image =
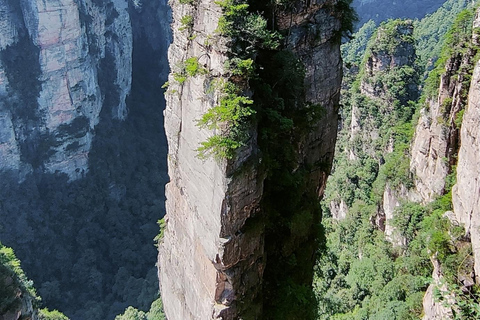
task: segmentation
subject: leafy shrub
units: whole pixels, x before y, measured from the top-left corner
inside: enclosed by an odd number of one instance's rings
[[[181,16],[180,22],[181,26],[179,27],[179,31],[189,30],[193,27],[194,21],[194,19],[192,15],[186,15],[182,17]]]
[[[62,313],[57,310],[50,311],[46,308],[39,310],[39,320],[69,320],[69,318],[67,317]]]

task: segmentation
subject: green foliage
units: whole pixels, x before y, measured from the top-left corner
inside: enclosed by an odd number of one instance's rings
[[[182,62],[177,65],[177,71],[173,73],[173,79],[181,85],[183,85],[188,78],[189,77],[195,77],[199,75],[204,75],[208,73],[207,69],[200,65],[198,57],[191,57]],[[167,81],[162,88],[169,84]]]
[[[181,73],[173,73],[174,80],[178,82],[180,85],[184,84],[187,79],[187,76],[185,74]]]
[[[459,111],[456,115],[454,122],[456,127],[459,128],[461,127],[463,119],[463,114],[464,116],[465,109],[463,109]]]
[[[438,88],[440,84],[440,77],[445,71],[445,65],[449,59],[457,55],[466,53],[468,49],[471,49],[472,25],[474,14],[474,9],[465,9],[458,14],[453,22],[452,26],[446,34],[443,47],[434,69],[430,73],[425,83],[424,91],[426,98],[433,98],[438,92]]]
[[[241,89],[232,83],[228,82],[223,85],[223,93],[219,105],[210,108],[202,117],[197,124],[203,128],[222,130],[219,134],[215,134],[206,141],[201,143],[201,147],[197,149],[199,158],[205,158],[212,156],[218,159],[224,158],[229,159],[233,157],[235,150],[243,146],[245,142],[248,138],[247,133],[248,118],[256,112],[248,106],[253,104],[253,100],[248,97],[241,95]],[[221,124],[228,124],[226,129],[221,128]]]
[[[242,76],[243,75],[249,77],[253,76],[255,73],[255,68],[253,59],[249,58],[247,59],[233,58],[226,61],[226,68],[229,69],[232,75],[238,75]]]
[[[157,300],[153,301],[153,302],[147,314],[147,320],[166,320],[166,317],[164,313],[163,307],[163,303],[160,297]]]
[[[39,310],[39,320],[69,320],[69,318],[67,317],[62,313],[57,310],[55,310],[51,311],[46,308]]]
[[[37,297],[31,281],[27,279],[20,265],[20,261],[16,257],[12,249],[4,246],[0,242],[0,315],[11,313],[14,314],[20,310],[24,302],[21,300],[26,300],[30,299],[34,306],[39,302],[39,298]]]
[[[396,20],[391,20],[382,23],[372,37],[376,39],[375,40],[370,47],[371,52],[378,52],[383,51],[391,55],[395,55],[396,51],[402,48],[401,45],[411,43],[409,44],[414,44],[415,40],[412,34],[403,30],[413,27],[412,26],[411,21],[398,19]]]
[[[180,22],[181,26],[179,27],[179,31],[183,31],[186,30],[190,31],[192,28],[194,24],[194,17],[191,15],[186,15],[181,17]]]
[[[12,273],[13,273],[17,280],[20,284],[21,288],[27,291],[34,299],[37,297],[32,281],[28,280],[23,270],[22,271],[20,260],[17,259],[14,253],[13,249],[5,246],[0,243],[0,264]]]
[[[371,19],[378,23],[386,20],[390,18],[407,17],[412,18],[422,18],[425,14],[433,12],[443,4],[446,0],[404,0],[400,2],[392,0],[358,0],[354,2],[354,6],[358,13],[362,24]]]
[[[249,8],[247,1],[222,0],[214,2],[223,9],[224,14],[219,20],[217,31],[221,34],[230,37],[242,48],[240,50],[250,54],[259,48],[271,49],[275,49],[279,46],[281,37],[279,33],[269,30],[266,19],[261,15],[257,13],[253,13],[248,10]]]
[[[448,0],[435,12],[418,21],[415,22],[414,36],[417,41],[417,54],[419,58],[419,65],[428,70],[431,68],[440,55],[445,41],[445,35],[452,25],[457,15],[465,8],[470,5],[470,1],[466,0]]]
[[[218,131],[212,136],[204,141],[198,149],[198,156],[203,159],[212,156],[218,160],[224,158],[229,159],[233,157],[237,149],[245,145],[248,138],[248,127],[255,112],[251,105],[253,105],[253,100],[242,92],[248,87],[248,80],[255,75],[254,57],[259,49],[275,49],[279,46],[280,36],[277,32],[269,30],[265,19],[261,14],[249,12],[249,5],[245,2],[238,2],[231,0],[224,0],[214,2],[223,9],[223,15],[219,20],[217,31],[223,35],[229,37],[235,43],[232,47],[232,58],[227,61],[226,68],[230,70],[232,78],[227,80],[219,89],[221,97],[218,105],[209,109],[197,123],[200,127]],[[189,73],[188,69],[193,70],[192,74],[196,74],[196,65],[191,62],[190,69],[187,65],[187,74]]]
[[[166,320],[166,318],[163,309],[163,304],[161,298],[156,299],[158,300],[153,301],[148,312],[145,312],[137,309],[130,306],[125,309],[124,313],[116,316],[114,320]],[[57,320],[63,320],[62,318]]]
[[[416,97],[405,90],[408,84],[419,84],[416,79],[422,70],[416,67],[392,68],[367,75],[362,65],[355,83],[348,82],[343,97],[344,115],[356,114],[356,126],[362,127],[352,135],[347,130],[340,132],[334,172],[327,185],[324,224],[327,236],[326,248],[318,261],[314,285],[319,305],[319,319],[418,319],[422,312],[422,296],[429,283],[432,269],[430,258],[439,259],[448,290],[442,295],[455,294],[453,307],[455,319],[473,319],[479,317],[478,291],[475,287],[468,289],[464,287],[459,279],[471,273],[472,261],[471,248],[464,238],[465,231],[447,218],[444,212],[452,210],[451,190],[456,176],[454,165],[445,181],[445,193],[428,205],[404,201],[395,209],[393,221],[388,221],[404,242],[401,246],[394,247],[385,240],[381,210],[384,192],[387,184],[393,193],[413,187],[412,175],[410,171],[410,148],[419,108],[424,102],[416,103]],[[426,96],[432,97],[436,91],[446,63],[452,57],[459,61],[475,54],[479,50],[471,45],[473,10],[460,13],[447,36],[441,58],[426,84]],[[412,46],[414,39],[410,36],[398,35],[399,28],[406,26],[402,21],[384,23],[368,45],[367,55],[379,53],[397,54],[402,42]],[[414,35],[424,34],[419,41],[431,51],[435,51],[445,29],[436,27],[438,34],[425,36],[427,22],[415,23],[423,28]],[[347,204],[348,211],[345,219],[337,221],[328,214],[329,204]],[[462,96],[467,94],[471,71],[467,66],[454,75],[462,85]],[[439,12],[425,20],[444,19],[447,26],[455,13]],[[360,89],[366,82],[376,90],[377,97],[364,97]],[[446,97],[441,107],[443,113],[450,113],[452,100]],[[422,51],[421,64],[435,57],[435,52]],[[455,125],[460,127],[463,111],[456,114]],[[451,1],[446,3],[455,10],[466,3],[455,3]],[[352,120],[347,115],[343,126],[350,129]],[[360,44],[352,44],[352,51],[361,48]],[[448,300],[440,295],[440,301],[447,304]],[[363,65],[369,60],[366,56]]]
[[[124,313],[115,317],[115,320],[147,320],[147,318],[145,312],[141,311],[138,310],[130,306],[125,310],[125,312]]]
[[[207,70],[201,66],[200,65],[198,59],[198,57],[190,57],[192,58],[188,58],[185,62],[185,71],[188,76],[190,76],[194,77],[200,74],[206,74]]]
[[[428,278],[431,272],[428,256],[419,256],[410,254],[410,250],[399,256],[389,243],[385,241],[384,234],[376,229],[370,222],[375,211],[376,207],[357,202],[350,208],[346,220],[337,221],[327,217],[323,223],[331,227],[327,237],[327,251],[323,253],[317,265],[317,270],[314,284],[319,302],[319,312],[318,319],[384,319],[388,316],[397,319],[417,319],[422,311],[421,298],[429,282]]]
[[[187,4],[192,5],[194,4],[196,0],[179,0],[179,3],[182,4]]]
[[[352,35],[352,39],[341,46],[342,57],[346,65],[353,63],[358,64],[362,61],[361,60],[364,55],[368,42],[373,34],[376,27],[376,23],[372,20],[367,21],[357,32]]]
[[[157,246],[163,241],[165,229],[166,227],[166,222],[164,218],[163,218],[159,220],[158,219],[157,223],[159,227],[160,230],[158,235],[154,238],[154,241]]]
[[[340,16],[341,25],[340,32],[340,36],[346,38],[350,38],[352,33],[354,32],[354,25],[358,20],[358,16],[356,12],[352,6],[352,0],[339,0],[336,4],[336,11]]]

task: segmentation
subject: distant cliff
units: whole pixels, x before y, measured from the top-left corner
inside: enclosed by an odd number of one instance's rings
[[[115,0],[110,1],[88,0],[1,0],[0,5],[0,214],[0,241],[14,249],[46,305],[63,311],[72,319],[112,319],[130,305],[145,311],[158,296],[158,283],[155,266],[156,250],[153,239],[158,232],[156,221],[164,215],[164,185],[167,179],[166,166],[166,140],[162,124],[165,102],[161,87],[168,75],[167,49],[170,42],[170,12],[166,0],[145,1]]]
[[[318,199],[322,196],[332,160],[338,122],[338,105],[342,68],[339,50],[341,31],[348,28],[348,19],[352,18],[347,1],[291,1],[274,6],[259,2],[200,1],[172,1],[174,41],[169,51],[169,59],[172,70],[168,84],[165,125],[169,147],[169,174],[171,180],[166,189],[167,203],[166,228],[159,252],[159,270],[161,290],[167,317],[171,319],[278,319],[311,319],[314,306],[311,289],[320,214]]]
[[[343,115],[333,174],[327,183],[324,224],[327,236],[327,247],[317,266],[316,291],[319,302],[319,319],[329,319],[333,316],[352,318],[361,317],[376,319],[421,317],[425,320],[442,319],[476,319],[480,317],[478,299],[478,256],[477,211],[479,192],[477,184],[478,164],[473,155],[478,151],[477,139],[478,61],[479,46],[478,37],[479,15],[470,5],[462,12],[454,11],[447,15],[445,10],[418,23],[399,20],[382,23],[372,36],[363,59],[349,63],[342,99]],[[437,61],[433,70],[424,70],[425,56],[416,57],[415,51],[426,53],[434,45],[442,49],[428,58]],[[425,23],[436,21],[443,26],[435,31],[448,27],[449,31],[441,35],[426,33]],[[417,25],[422,30],[415,32]]]
[[[105,2],[89,0],[81,1],[67,0],[55,1],[11,1],[5,0],[0,3],[1,26],[0,45],[0,152],[0,169],[10,169],[19,170],[24,174],[34,170],[66,173],[73,179],[81,177],[88,168],[88,158],[96,125],[102,108],[108,108],[112,117],[122,119],[127,115],[126,96],[130,93],[132,65],[132,32],[127,2],[122,0]]]

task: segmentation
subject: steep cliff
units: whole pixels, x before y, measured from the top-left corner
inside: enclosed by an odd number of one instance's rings
[[[275,307],[285,311],[296,302],[291,300],[282,306],[274,291],[283,292],[283,282],[290,281],[291,287],[310,287],[314,259],[316,231],[315,225],[319,218],[319,211],[314,204],[300,206],[283,219],[279,215],[278,204],[297,203],[301,199],[311,199],[315,202],[322,195],[332,159],[337,127],[337,113],[341,73],[339,50],[340,19],[344,13],[340,7],[343,1],[295,1],[272,7],[265,3],[250,1],[249,6],[228,1],[215,4],[209,1],[172,1],[174,41],[169,50],[169,59],[172,70],[169,80],[165,125],[169,147],[169,174],[171,180],[166,189],[167,201],[166,228],[159,256],[159,276],[166,314],[169,319],[238,319],[276,318]],[[198,148],[211,137],[224,141],[222,135],[228,134],[233,122],[223,123],[219,126],[199,127],[198,122],[208,110],[217,110],[216,105],[237,94],[247,94],[239,99],[246,105],[252,96],[255,118],[246,122],[247,137],[233,153],[223,153],[228,158],[199,156]],[[275,155],[280,155],[279,161],[289,161],[282,178],[298,179],[301,187],[293,196],[277,184],[274,175],[280,172],[278,165],[273,162]],[[259,34],[263,32],[275,42],[276,34],[266,30],[267,21],[256,10],[275,21],[275,28],[284,35],[281,46],[273,50]],[[237,74],[231,63],[236,54],[252,65],[260,81]],[[220,30],[228,27],[232,17],[242,22],[254,23],[257,34],[249,35],[248,25],[236,25],[225,34]],[[306,309],[295,315],[297,307],[284,314],[284,319],[305,319],[311,317]],[[240,86],[243,93],[221,92],[225,82]],[[299,112],[311,117],[310,127],[301,126]],[[276,103],[283,103],[286,110],[276,110],[272,100],[275,94]],[[285,120],[283,132],[278,132],[280,118]],[[286,154],[277,154],[283,149],[292,152],[286,159]],[[317,110],[322,116],[312,114],[309,108]],[[305,270],[295,277],[292,270]],[[251,39],[253,47],[242,47]],[[226,150],[221,146],[213,145],[216,150]],[[237,10],[244,17],[235,17]],[[248,57],[252,48],[256,53]],[[297,99],[297,107],[290,104]]]
[[[125,98],[130,93],[132,64],[132,33],[126,1],[112,1],[108,2],[63,0],[55,1],[11,1],[5,0],[0,3],[2,22],[0,65],[1,99],[0,117],[3,125],[0,132],[1,168],[20,170],[25,174],[33,170],[67,173],[71,179],[80,178],[88,168],[88,156],[94,135],[94,127],[99,121],[99,114],[103,107],[110,108],[112,117],[123,119],[127,112]]]
[[[426,107],[421,110],[411,150],[412,158],[410,168],[415,175],[415,181],[416,189],[426,203],[433,201],[437,197],[444,194],[446,177],[451,172],[451,168],[455,163],[459,145],[459,127],[461,123],[461,115],[466,104],[474,62],[474,58],[478,49],[477,36],[472,40],[471,32],[456,33],[453,37],[446,45],[448,49],[443,51],[444,58],[437,62],[439,66],[430,77],[436,79],[426,84]],[[465,19],[464,25],[457,27],[466,30],[472,30],[470,19]]]
[[[2,42],[5,46],[0,55],[2,74],[1,138],[0,149],[7,158],[0,161],[0,240],[16,250],[25,270],[33,280],[46,305],[63,311],[72,319],[112,319],[130,305],[145,311],[158,296],[158,284],[154,262],[157,254],[153,239],[158,232],[156,221],[164,215],[164,185],[167,179],[166,166],[166,145],[162,114],[165,104],[161,87],[169,72],[166,54],[170,42],[169,9],[166,1],[15,1],[0,1],[2,18]]]
[[[475,270],[476,284],[480,283],[480,220],[479,205],[480,191],[478,183],[480,166],[478,158],[479,147],[478,142],[479,134],[478,130],[480,121],[479,114],[480,89],[479,85],[480,79],[480,66],[478,62],[478,56],[475,56],[476,60],[472,61],[475,65],[468,95],[468,100],[461,124],[461,130],[460,134],[461,146],[458,153],[457,172],[457,184],[453,187],[452,194],[452,200],[456,217],[465,227],[465,232],[470,235],[472,245],[472,249],[475,260]],[[477,11],[474,23],[474,31],[480,26],[480,11]],[[478,41],[478,35],[475,31],[473,41]]]
[[[424,25],[420,31],[406,33],[393,22],[384,23],[373,35],[362,64],[357,68],[358,59],[345,66],[349,72],[342,101],[345,112],[343,129],[340,135],[334,172],[327,186],[325,207],[331,210],[323,220],[327,236],[327,247],[317,266],[315,286],[319,302],[319,318],[386,319],[391,318],[408,319],[421,317],[425,319],[479,319],[478,288],[474,263],[478,256],[475,212],[478,205],[477,162],[474,157],[478,149],[475,137],[478,125],[477,103],[478,77],[478,15],[470,4],[461,12],[450,2],[451,13],[440,12],[413,26],[436,21],[430,28],[435,32],[427,33]],[[410,46],[423,54],[417,58],[408,55],[402,44],[395,59],[381,51],[376,54],[375,47],[390,48],[389,40],[402,39],[402,34],[412,36],[404,38]],[[394,61],[406,61],[404,70],[381,68],[390,65]],[[437,62],[433,70],[423,70],[427,58]],[[379,35],[388,34],[388,30],[396,30],[400,35],[395,38],[395,33],[383,40]],[[416,87],[422,96],[403,94]],[[435,49],[428,53],[429,48],[441,48],[441,54],[437,58]],[[425,81],[420,75],[424,72],[430,76]],[[435,33],[447,28],[448,32],[442,35]],[[358,69],[357,81],[351,81]],[[399,75],[404,76],[405,82],[400,81]],[[414,38],[421,36],[422,42]]]
[[[395,20],[380,26],[375,32],[368,44],[365,56],[358,71],[354,66],[349,72],[350,83],[346,82],[343,98],[343,124],[344,130],[340,132],[340,137],[336,156],[335,171],[329,182],[327,189],[331,216],[345,217],[345,207],[351,207],[356,198],[367,202],[370,197],[369,193],[373,186],[372,184],[379,172],[379,168],[388,158],[392,158],[401,153],[401,150],[395,150],[394,145],[405,140],[402,124],[412,116],[414,107],[412,103],[418,96],[418,73],[415,65],[416,53],[414,42],[412,21]],[[380,203],[379,222],[388,234],[392,233],[391,223],[394,208],[398,205],[399,185],[408,183],[408,179],[401,179],[391,176],[390,187],[385,186],[385,181],[378,185],[376,192]],[[363,171],[358,168],[365,167]],[[403,169],[399,166],[399,172]],[[381,202],[383,196],[383,206]]]

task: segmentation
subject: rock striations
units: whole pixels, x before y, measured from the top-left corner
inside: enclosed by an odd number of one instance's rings
[[[220,97],[214,87],[215,79],[227,79],[230,73],[225,63],[230,56],[232,41],[218,33],[219,22],[225,13],[217,3],[205,0],[191,1],[170,0],[173,17],[173,42],[169,50],[169,60],[172,71],[169,78],[169,88],[166,94],[165,128],[169,147],[168,161],[170,181],[166,188],[167,204],[166,228],[159,250],[159,273],[161,293],[168,319],[268,319],[264,302],[268,295],[269,261],[275,262],[277,253],[270,252],[272,238],[281,240],[282,234],[266,234],[266,225],[273,223],[268,216],[266,186],[269,182],[268,168],[261,162],[267,151],[262,149],[259,122],[253,121],[249,129],[250,138],[235,154],[232,159],[199,158],[197,148],[217,131],[198,127],[198,121],[206,111],[218,104]],[[337,128],[339,95],[342,65],[339,52],[340,11],[337,7],[338,1],[318,0],[309,2],[293,1],[289,8],[281,6],[273,9],[251,0],[250,7],[264,9],[276,24],[276,29],[285,34],[283,48],[293,52],[305,68],[303,99],[308,103],[323,106],[323,116],[310,128],[295,135],[297,168],[308,168],[305,194],[314,194],[317,200],[322,194],[332,161]],[[308,232],[300,237],[285,235],[285,255],[292,256],[307,241],[314,242],[314,228],[307,228]],[[195,58],[203,72],[181,79],[186,60]],[[307,246],[309,251],[305,260],[298,261],[312,271],[315,246]],[[258,93],[253,89],[245,91],[255,99]],[[319,212],[307,212],[316,217],[311,222],[319,219]]]
[[[99,121],[99,116],[103,106],[109,106],[112,117],[123,119],[127,112],[124,98],[130,93],[132,64],[132,32],[127,8],[128,2],[121,0],[102,2],[91,0],[39,0],[17,1],[1,0],[0,5],[0,123],[0,170],[20,170],[25,173],[34,170],[67,173],[71,179],[79,178],[87,168],[88,156],[94,134],[93,128]],[[111,84],[106,84],[107,73]]]
[[[472,249],[475,261],[475,266],[476,284],[480,283],[480,180],[480,160],[478,156],[480,151],[480,133],[479,129],[480,117],[480,64],[478,60],[473,73],[468,99],[468,104],[464,113],[460,135],[461,141],[461,146],[458,154],[457,171],[457,184],[453,187],[452,196],[454,210],[457,220],[465,226],[465,232],[470,234]],[[477,13],[477,23],[480,21]]]

